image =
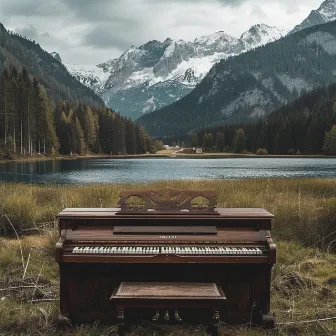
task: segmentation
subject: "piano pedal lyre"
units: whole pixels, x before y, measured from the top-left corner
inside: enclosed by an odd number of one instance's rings
[[[152,321],[157,321],[159,318],[160,313],[159,310],[156,310],[156,311],[153,317],[152,316]]]
[[[182,320],[180,316],[179,317],[179,313],[178,310],[175,310],[175,320],[179,322],[183,321]]]

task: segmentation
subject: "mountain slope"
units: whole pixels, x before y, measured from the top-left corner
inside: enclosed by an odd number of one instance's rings
[[[252,27],[239,38],[235,38],[221,31],[197,38],[192,42],[186,42],[182,40],[174,41],[168,38],[163,42],[154,40],[138,47],[133,46],[124,52],[118,59],[114,59],[92,68],[70,65],[66,65],[69,71],[80,81],[93,89],[102,96],[107,105],[112,107],[124,115],[134,118],[172,103],[190,92],[204,77],[215,63],[224,58],[241,53],[280,38],[284,34],[275,27],[271,27],[263,24],[259,24]]]
[[[322,25],[315,26],[288,36],[277,41],[256,49],[220,62],[213,67],[208,74],[190,94],[171,105],[143,116],[137,120],[152,135],[171,135],[182,134],[198,128],[224,123],[231,123],[251,120],[261,115],[266,115],[283,104],[296,98],[298,94],[311,89],[315,86],[327,84],[336,80],[336,21]]]
[[[101,98],[90,89],[83,85],[68,72],[65,66],[52,55],[42,49],[39,45],[16,34],[10,33],[0,23],[0,70],[1,72],[5,65],[10,66],[15,66],[19,71],[24,65],[30,74],[38,78],[39,82],[44,85],[47,91],[51,97],[57,100],[82,101],[80,102],[97,105],[103,105],[104,103]],[[54,56],[59,55],[55,52]]]
[[[326,23],[332,21],[336,19],[336,0],[324,0],[320,6],[317,10],[312,10],[307,18],[300,23],[299,25],[295,26],[293,30],[289,33],[293,33],[312,26],[321,24]]]
[[[325,133],[331,130],[332,126],[336,124],[336,107],[335,103],[336,89],[336,82],[326,86],[318,87],[301,96],[294,101],[285,105],[273,112],[266,118],[255,123],[229,124],[198,130],[197,135],[198,145],[202,145],[205,134],[211,133],[215,140],[219,131],[224,134],[225,147],[235,150],[234,135],[237,129],[242,128],[244,131],[246,139],[246,149],[250,152],[256,153],[259,148],[265,148],[271,154],[292,154],[296,153],[317,154],[328,153],[331,148],[323,148]]]

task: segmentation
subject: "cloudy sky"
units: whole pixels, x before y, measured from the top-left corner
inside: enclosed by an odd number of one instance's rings
[[[58,51],[64,63],[85,64],[91,65],[100,63],[119,56],[131,45],[137,46],[154,39],[162,41],[168,37],[187,41],[191,41],[200,36],[222,30],[233,36],[238,37],[253,25],[259,23],[264,23],[288,31],[307,17],[311,10],[318,8],[323,0],[168,0],[0,0],[0,21],[8,29],[19,33],[38,42],[47,51]]]

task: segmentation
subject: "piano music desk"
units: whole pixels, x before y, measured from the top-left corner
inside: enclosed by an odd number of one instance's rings
[[[125,322],[124,313],[127,308],[139,308],[170,309],[186,309],[184,308],[195,309],[200,308],[212,310],[212,319],[209,323],[209,331],[212,336],[218,336],[219,311],[224,305],[226,298],[221,288],[214,283],[158,282],[122,282],[114,291],[110,299],[116,306],[119,336],[125,336]]]

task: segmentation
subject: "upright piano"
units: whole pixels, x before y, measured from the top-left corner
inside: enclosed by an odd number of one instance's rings
[[[215,208],[216,194],[211,191],[197,191],[170,189],[121,191],[119,208],[66,208],[58,214],[60,240],[56,243],[56,260],[59,264],[60,278],[60,310],[62,315],[78,323],[87,323],[97,321],[112,323],[116,320],[116,311],[110,300],[111,295],[121,282],[169,282],[214,283],[221,288],[226,297],[226,304],[220,312],[220,321],[227,323],[252,323],[270,328],[274,327],[274,319],[270,311],[270,287],[272,267],[276,261],[276,247],[271,237],[271,224],[274,216],[266,210],[257,208]],[[146,319],[153,315],[153,311],[140,310],[129,313],[140,319]],[[182,319],[198,320],[197,313],[179,312]]]

